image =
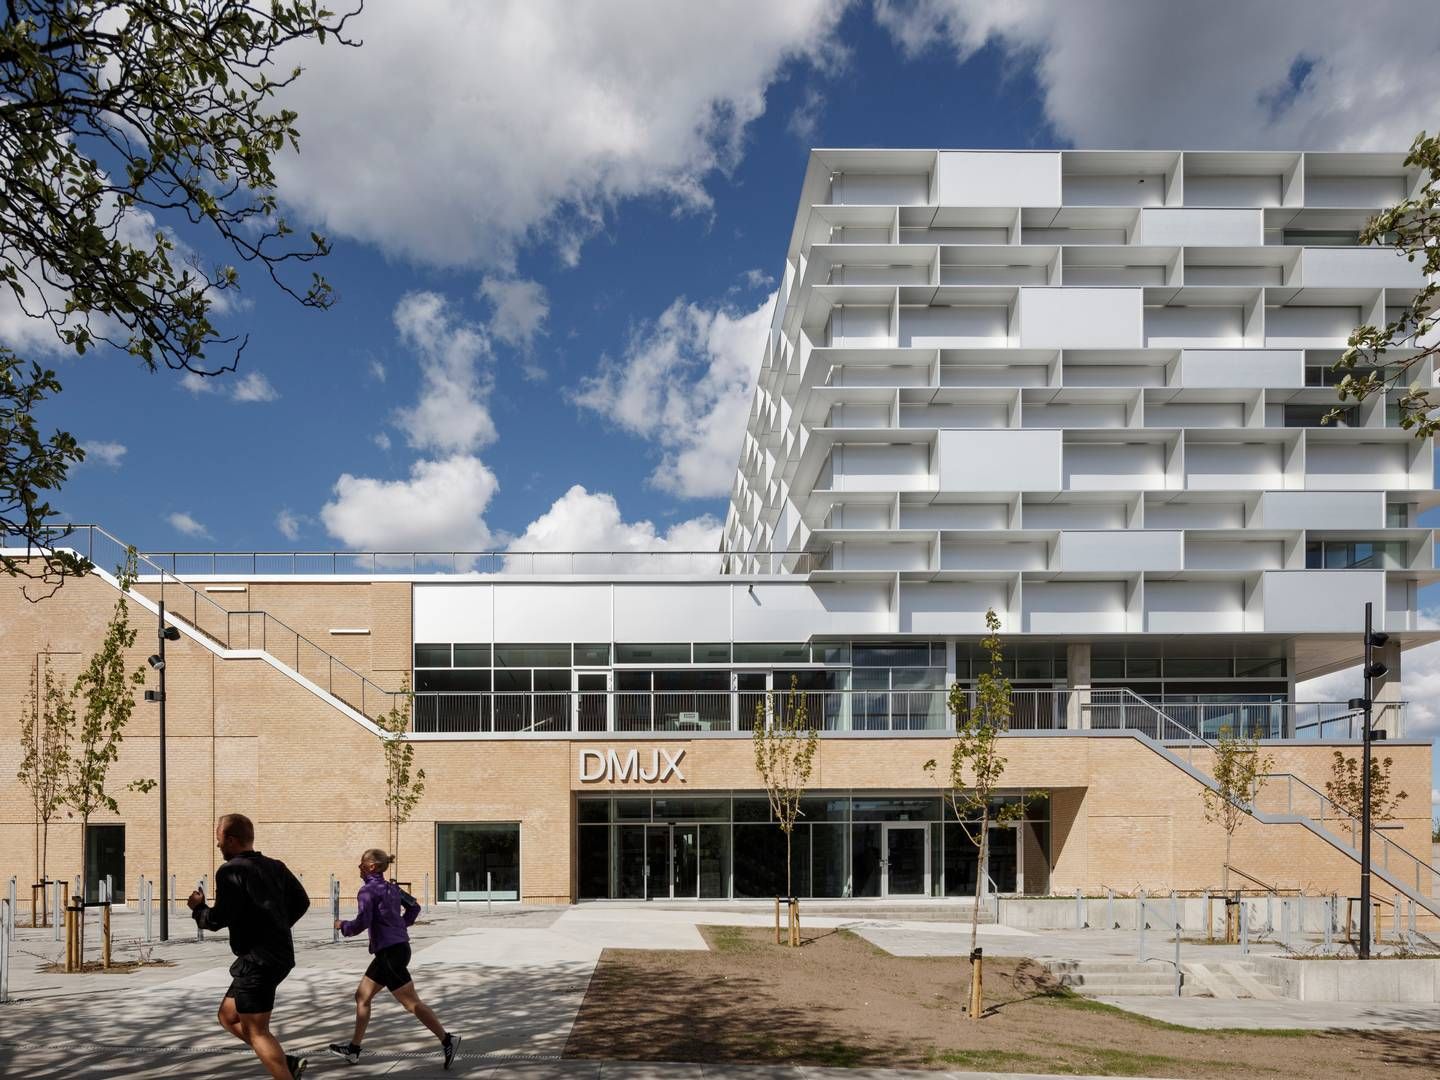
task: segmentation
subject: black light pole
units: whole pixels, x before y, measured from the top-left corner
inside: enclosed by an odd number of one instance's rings
[[[1363,713],[1362,744],[1361,839],[1360,939],[1358,953],[1360,959],[1370,959],[1371,933],[1371,756],[1373,700],[1372,680],[1384,676],[1388,671],[1388,666],[1373,660],[1373,648],[1388,643],[1388,634],[1373,631],[1373,605],[1368,601],[1365,606],[1365,626],[1362,709]]]
[[[165,620],[165,605],[163,599],[158,604],[158,654],[149,657],[150,666],[158,672],[159,690],[145,692],[146,700],[158,703],[159,764],[158,771],[159,815],[159,872],[162,895],[160,909],[160,941],[168,941],[169,917],[168,831],[166,759],[167,755],[166,730],[166,644],[168,640],[177,640],[180,635],[176,628],[167,626]]]

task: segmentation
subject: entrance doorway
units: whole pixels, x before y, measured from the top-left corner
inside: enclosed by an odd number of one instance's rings
[[[697,899],[699,895],[699,858],[698,825],[653,824],[649,825],[621,825],[616,830],[617,856],[616,897],[624,899],[662,900],[673,899]]]
[[[99,902],[100,885],[108,877],[113,891],[112,900],[123,903],[125,896],[125,826],[121,824],[90,824],[85,829],[85,897],[87,902]]]
[[[930,849],[927,825],[922,823],[884,823],[883,897],[928,897],[930,890]]]

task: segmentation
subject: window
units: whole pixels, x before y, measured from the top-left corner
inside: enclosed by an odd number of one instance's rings
[[[436,838],[438,886],[437,893],[441,899],[453,901],[457,899],[464,900],[518,900],[520,896],[520,827],[518,823],[438,823]]]
[[[1359,409],[1352,407],[1339,409],[1335,418],[1326,423],[1324,418],[1337,408],[1329,404],[1284,404],[1283,409],[1283,426],[1288,428],[1332,426],[1339,427],[1355,427],[1359,421]]]
[[[418,668],[423,667],[450,667],[452,662],[451,657],[451,646],[447,644],[415,644],[414,649],[414,666]]]
[[[1407,544],[1402,541],[1309,541],[1306,547],[1306,569],[1398,569],[1404,567],[1407,559]]]
[[[1357,230],[1284,229],[1283,234],[1283,243],[1287,246],[1299,246],[1320,247],[1339,246],[1352,247],[1359,246],[1359,234]]]

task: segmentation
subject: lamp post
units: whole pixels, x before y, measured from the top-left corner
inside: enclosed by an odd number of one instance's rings
[[[1361,841],[1360,938],[1358,953],[1359,959],[1370,959],[1371,933],[1371,756],[1373,699],[1372,680],[1383,677],[1389,671],[1386,665],[1373,659],[1374,647],[1382,647],[1390,640],[1387,634],[1373,630],[1373,605],[1368,601],[1365,606],[1365,624],[1363,676],[1363,697],[1357,702],[1352,700],[1351,705],[1359,705],[1363,713],[1362,741]]]
[[[178,629],[165,624],[165,605],[163,599],[158,604],[158,653],[149,657],[148,662],[158,675],[158,690],[145,692],[145,700],[158,703],[158,731],[159,753],[158,780],[159,806],[159,876],[162,888],[162,902],[160,906],[160,941],[168,941],[169,928],[167,779],[166,708],[166,642],[180,638]]]

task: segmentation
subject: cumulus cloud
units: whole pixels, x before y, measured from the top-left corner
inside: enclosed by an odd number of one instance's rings
[[[128,451],[126,446],[117,442],[105,441],[94,441],[84,444],[85,458],[86,463],[94,463],[113,468],[119,467]]]
[[[320,510],[320,518],[328,533],[347,546],[358,550],[482,550],[492,546],[492,533],[482,517],[498,486],[495,476],[477,457],[457,455],[441,460],[421,460],[414,463],[407,479],[386,480],[343,474],[334,485],[333,498]]]
[[[641,325],[632,335],[621,359],[603,357],[596,375],[584,379],[572,396],[577,404],[611,418],[624,429],[657,445],[662,456],[649,481],[663,491],[688,497],[720,497],[729,491],[768,329],[774,297],[773,293],[749,313],[724,307],[708,308],[678,298],[658,319]]]
[[[392,447],[392,441],[389,435],[382,431],[375,433],[372,437],[372,441],[376,447],[383,451],[389,451]]]
[[[749,0],[704,4],[575,4],[559,0],[512,0],[481,5],[453,0],[427,5],[424,19],[405,4],[371,4],[349,28],[366,42],[360,50],[308,45],[290,55],[307,69],[285,98],[300,113],[304,153],[284,155],[276,164],[284,197],[330,232],[375,243],[387,253],[436,265],[511,268],[517,247],[534,239],[551,244],[570,262],[622,199],[657,196],[686,211],[708,209],[707,179],[740,160],[747,126],[765,112],[767,88],[792,64],[824,63],[836,52],[835,29],[846,5],[828,0]]]
[[[445,298],[432,291],[406,293],[396,306],[392,317],[402,343],[414,352],[421,372],[421,390],[416,405],[397,411],[395,419],[413,449],[449,455],[471,451],[495,441],[496,431],[487,403],[493,385],[492,356],[489,340],[483,328],[460,317]]]
[[[221,389],[218,380],[222,376],[204,376],[192,371],[187,371],[179,380],[181,387],[195,395],[214,393]]]
[[[615,497],[607,493],[592,493],[577,483],[553,503],[549,510],[534,520],[510,546],[512,551],[657,551],[702,552],[715,550],[720,542],[721,522],[709,515],[679,522],[662,531],[649,521],[625,522]]]
[[[1440,35],[1440,6],[1421,0],[1376,0],[1362,5],[1340,0],[1291,0],[1258,4],[1245,0],[1213,0],[1205,4],[1134,3],[1130,0],[1010,0],[977,3],[972,0],[877,0],[876,16],[905,53],[914,56],[934,48],[948,49],[962,62],[989,44],[999,47],[1014,61],[1033,67],[1047,119],[1059,137],[1082,147],[1179,147],[1404,149],[1417,131],[1434,127],[1434,104],[1440,97],[1440,67],[1433,62]]]
[[[187,537],[198,538],[210,536],[209,530],[188,512],[173,512],[167,516],[167,520],[172,527]]]
[[[534,280],[485,276],[478,293],[492,305],[493,313],[487,327],[494,339],[520,350],[522,375],[533,382],[547,378],[547,371],[534,359],[533,350],[537,337],[545,335],[545,325],[549,312],[549,301],[545,287]]]
[[[280,396],[262,372],[250,371],[234,383],[230,394],[235,401],[243,403],[266,402],[274,401]]]

